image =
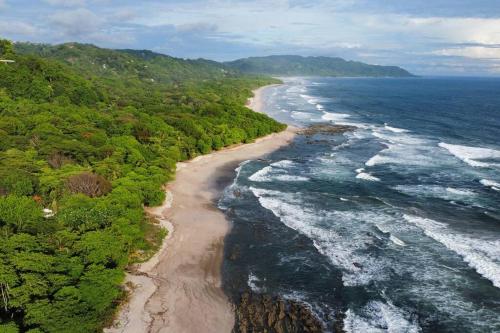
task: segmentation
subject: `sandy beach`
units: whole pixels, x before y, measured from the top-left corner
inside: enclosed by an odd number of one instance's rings
[[[129,301],[123,306],[113,327],[105,330],[107,332],[125,332],[136,333],[145,332],[200,333],[216,333],[231,332],[234,324],[234,310],[221,288],[221,268],[223,257],[223,239],[230,229],[230,225],[225,216],[215,205],[223,189],[231,182],[235,175],[234,169],[243,161],[262,157],[290,143],[296,133],[296,129],[289,127],[287,130],[261,138],[250,144],[239,145],[196,158],[188,162],[178,163],[176,179],[167,185],[167,199],[165,205],[148,210],[151,214],[156,215],[164,227],[168,228],[170,232],[160,251],[149,261],[136,267],[137,273],[127,275],[127,283],[131,291]],[[257,112],[262,112],[262,97],[264,87],[254,91],[255,96],[249,100],[248,106]]]

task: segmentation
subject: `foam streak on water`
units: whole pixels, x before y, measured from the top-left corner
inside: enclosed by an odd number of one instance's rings
[[[449,249],[462,256],[464,261],[468,263],[470,267],[474,269],[485,278],[490,280],[496,288],[500,288],[500,240],[476,239],[461,234],[455,233],[448,228],[446,224],[427,219],[409,215],[403,217],[409,222],[413,223],[422,229],[426,235],[441,243]]]

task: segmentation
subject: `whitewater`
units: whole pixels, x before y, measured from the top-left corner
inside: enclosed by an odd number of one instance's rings
[[[239,167],[236,178],[219,203],[233,223],[233,229],[226,241],[227,253],[238,252],[237,259],[227,260],[224,265],[228,291],[236,293],[247,288],[255,292],[275,294],[305,302],[325,324],[327,331],[333,331],[335,320],[341,320],[345,332],[500,332],[500,110],[500,80],[419,78],[405,79],[285,78],[284,85],[271,88],[265,93],[266,113],[282,122],[302,127],[320,123],[355,126],[353,130],[341,134],[298,137],[293,144],[262,160],[246,162]]]

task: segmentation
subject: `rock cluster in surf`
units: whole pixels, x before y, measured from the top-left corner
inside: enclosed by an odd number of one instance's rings
[[[305,304],[296,301],[283,299],[279,297],[274,297],[270,295],[263,295],[255,293],[246,292],[241,295],[240,303],[236,305],[236,323],[233,332],[238,333],[260,332],[277,333],[291,333],[306,332],[317,333],[324,332],[324,327],[322,323]],[[341,328],[335,332],[343,332]]]
[[[312,136],[316,134],[333,135],[342,133],[355,130],[356,127],[348,125],[335,125],[324,123],[319,124],[315,124],[301,130],[299,134],[308,136]]]

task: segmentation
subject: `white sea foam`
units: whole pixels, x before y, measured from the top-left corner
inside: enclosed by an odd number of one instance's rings
[[[329,258],[333,265],[343,270],[342,280],[345,286],[365,285],[374,280],[384,280],[388,277],[387,262],[380,258],[376,258],[368,253],[359,254],[359,251],[371,245],[376,238],[368,232],[356,233],[346,237],[338,233],[323,221],[328,220],[342,221],[345,226],[354,223],[353,228],[362,228],[366,221],[373,221],[387,218],[380,214],[360,213],[348,211],[319,211],[313,207],[308,208],[300,198],[298,194],[282,192],[251,187],[250,189],[258,199],[261,206],[269,210],[287,226],[310,238],[318,252]]]
[[[303,181],[307,181],[311,179],[304,176],[294,175],[290,175],[286,173],[285,166],[293,165],[293,162],[287,160],[283,160],[272,164],[269,166],[267,166],[251,175],[248,179],[251,181],[256,182],[282,181],[294,182]]]
[[[309,104],[316,105],[318,103],[318,99],[312,96],[304,94],[300,94],[301,97],[306,100]]]
[[[378,164],[381,164],[386,163],[391,161],[391,160],[385,157],[380,155],[381,154],[377,154],[372,157],[366,162],[365,163],[366,166],[374,166]]]
[[[258,171],[251,175],[248,179],[255,182],[262,182],[269,181],[269,174],[272,170],[272,168],[271,166],[267,166],[262,169]]]
[[[362,172],[361,172],[356,175],[356,178],[365,180],[370,181],[380,181],[380,178],[374,176],[368,173]]]
[[[324,106],[320,104],[316,104],[316,106],[317,110],[321,111],[324,110]]]
[[[482,167],[499,166],[500,164],[491,162],[486,162],[482,160],[500,160],[500,151],[494,149],[478,147],[472,147],[460,145],[456,145],[440,142],[439,146],[445,149],[450,153],[459,159],[468,164],[474,167]]]
[[[401,246],[406,246],[406,243],[392,234],[391,233],[389,239],[395,244]]]
[[[391,188],[408,195],[426,197],[440,198],[446,200],[459,200],[472,203],[475,203],[476,198],[477,194],[473,191],[468,189],[447,187],[443,187],[438,185],[398,185]]]
[[[277,176],[273,177],[273,180],[283,181],[298,182],[305,181],[309,181],[310,179],[310,178],[302,176],[286,175],[275,175]]]
[[[251,289],[252,291],[257,292],[261,292],[262,290],[262,288],[258,287],[257,283],[261,281],[260,280],[256,275],[251,272],[250,272],[248,277],[247,284]]]
[[[481,179],[480,182],[483,185],[492,189],[496,191],[500,191],[500,183],[495,182],[490,180],[485,179]]]
[[[287,168],[295,166],[295,163],[293,161],[287,160],[281,160],[276,162],[275,162],[271,164],[271,166],[276,167],[283,168]]]
[[[386,124],[384,124],[384,128],[387,130],[391,131],[395,133],[405,133],[409,132],[408,130],[394,127],[392,127]]]
[[[234,199],[235,197],[235,193],[239,190],[241,189],[238,183],[242,168],[252,160],[248,160],[240,163],[237,168],[235,168],[236,175],[232,183],[224,189],[223,193],[218,203],[218,207],[223,210],[227,209],[226,202],[227,200]]]
[[[301,120],[307,120],[312,118],[312,115],[310,113],[295,111],[293,111],[291,115],[294,119]]]
[[[385,225],[379,224],[375,224],[376,228],[385,234],[389,234],[389,240],[395,244],[401,246],[406,246],[406,243],[391,233],[389,227],[388,229]]]
[[[380,144],[384,144],[387,148],[380,151],[365,163],[366,166],[372,166],[380,164],[410,165],[427,167],[436,165],[437,161],[442,164],[447,162],[438,159],[440,152],[433,142],[424,138],[406,133],[395,133],[378,129],[373,129],[372,135],[381,140]]]
[[[500,240],[493,240],[478,238],[474,238],[452,231],[446,224],[429,219],[408,215],[403,216],[407,221],[412,223],[422,229],[427,236],[439,242],[445,246],[450,250],[461,256],[466,263],[478,273],[492,282],[495,287],[500,288],[500,262],[498,262],[500,255]]]
[[[447,186],[446,191],[447,191],[453,194],[464,196],[468,196],[476,194],[475,193],[469,190],[463,189],[459,189],[448,187]]]
[[[348,114],[338,113],[324,112],[323,116],[322,117],[323,120],[336,122],[340,121],[344,121],[346,119],[350,117],[350,115]]]
[[[344,330],[349,333],[358,333],[362,332],[373,333],[416,333],[422,331],[416,322],[409,319],[409,314],[389,302],[387,304],[379,301],[371,301],[369,303],[356,313],[351,308],[346,312],[346,316],[344,320]]]

